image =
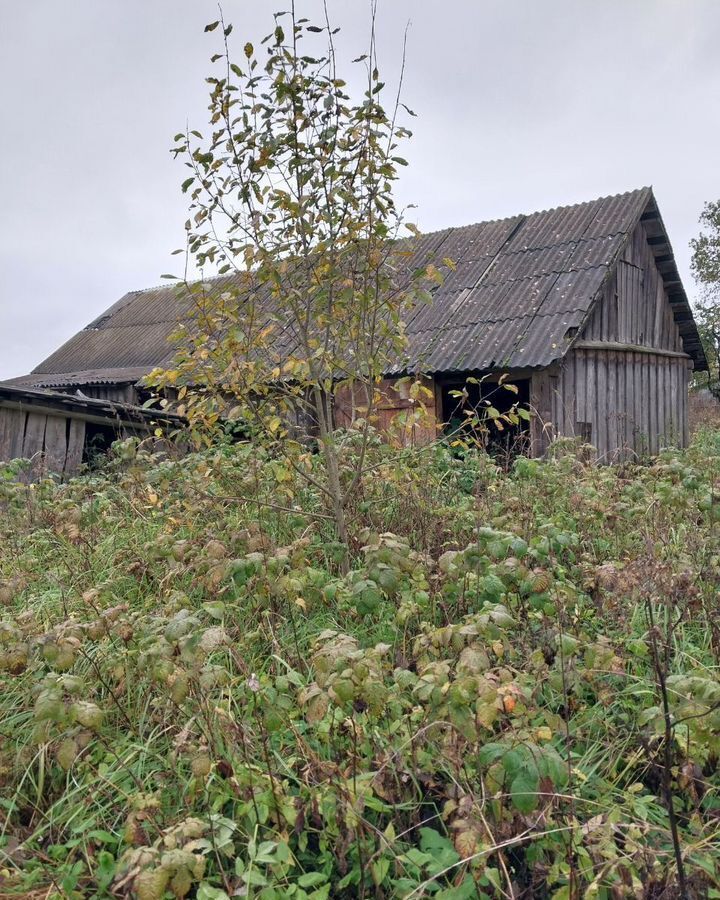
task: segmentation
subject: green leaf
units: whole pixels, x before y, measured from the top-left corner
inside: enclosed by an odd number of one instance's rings
[[[549,777],[552,781],[555,788],[560,789],[564,787],[567,783],[568,777],[568,772],[566,763],[554,749],[549,747],[544,750],[542,758]]]
[[[260,886],[264,886],[268,884],[268,882],[264,875],[256,869],[250,869],[242,875],[242,881],[247,885]]]
[[[537,807],[539,799],[537,793],[539,782],[539,774],[534,765],[530,764],[521,769],[515,776],[511,783],[510,789],[513,805],[522,813],[527,814],[533,811]]]
[[[211,32],[215,30],[218,26],[219,25],[219,21],[217,20],[205,26],[204,31],[205,32]]]
[[[390,868],[390,860],[386,857],[380,857],[377,861],[371,864],[371,868],[373,880],[376,886],[380,886],[383,882]]]
[[[318,886],[327,882],[327,877],[325,873],[321,872],[309,872],[300,876],[297,880],[297,884],[301,887],[305,888]]]

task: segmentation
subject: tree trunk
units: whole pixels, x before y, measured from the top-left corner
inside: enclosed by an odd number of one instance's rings
[[[325,405],[322,390],[316,386],[313,390],[313,399],[318,426],[321,446],[327,477],[327,487],[330,494],[332,510],[337,538],[344,548],[341,560],[341,570],[344,575],[349,571],[349,546],[347,526],[345,511],[345,499],[340,481],[339,463],[338,456],[332,433],[332,422],[329,418],[328,410]]]

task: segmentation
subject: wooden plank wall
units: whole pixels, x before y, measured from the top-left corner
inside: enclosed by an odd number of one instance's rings
[[[650,248],[644,226],[639,223],[619,260],[614,276],[608,280],[602,296],[583,331],[583,340],[617,342],[682,352],[683,344],[662,280]]]
[[[0,462],[5,462],[18,458],[33,460],[30,478],[38,477],[48,472],[70,475],[77,471],[81,463],[85,434],[85,421],[50,415],[37,411],[0,408]]]
[[[132,384],[98,384],[80,385],[73,389],[68,388],[63,391],[74,395],[76,388],[88,397],[96,398],[129,405],[140,405],[140,399],[138,389]]]
[[[600,461],[615,461],[655,454],[664,446],[686,446],[688,441],[688,387],[690,371],[687,359],[681,356],[668,356],[649,352],[590,349],[570,351],[559,368],[541,371],[533,379],[533,402],[538,414],[538,421],[533,430],[533,449],[535,454],[542,454],[554,436],[580,437],[595,446]],[[543,430],[539,422],[548,423]],[[550,395],[549,409],[546,398]]]
[[[89,398],[100,399],[130,405],[141,405],[140,395],[138,390],[133,383],[102,383],[100,384],[79,384],[55,386],[50,389],[71,396],[79,393]]]
[[[686,446],[688,439],[688,388],[691,362],[683,353],[682,340],[644,228],[640,223],[631,237],[588,322],[579,337],[576,345],[556,367],[533,374],[531,400],[538,420],[533,426],[533,450],[543,454],[553,436],[582,437],[597,447],[599,459],[609,461],[655,453],[665,445]]]
[[[434,379],[423,377],[423,385],[426,391],[417,402],[408,398],[406,389],[407,379],[398,390],[397,383],[398,379],[386,378],[378,386],[379,399],[376,402],[372,425],[397,446],[422,446],[436,439],[440,423],[440,417],[437,410],[437,392]],[[334,404],[335,424],[339,427],[349,427],[355,419],[363,415],[363,407],[367,407],[367,398],[361,386],[352,391],[348,387],[342,386],[336,391]],[[420,402],[424,408],[422,419],[417,423],[408,417]]]

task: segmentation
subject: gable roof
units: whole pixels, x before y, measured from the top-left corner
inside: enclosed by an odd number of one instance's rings
[[[410,241],[414,255],[409,264],[449,258],[456,264],[453,270],[443,265],[444,281],[434,292],[432,303],[419,305],[405,317],[410,352],[388,375],[403,371],[448,372],[502,368],[543,367],[561,358],[572,345],[569,329],[581,330],[636,225],[643,221],[686,349],[698,370],[708,366],[651,187],[625,193],[571,206],[435,232]],[[135,381],[156,366],[169,365],[175,351],[168,338],[193,309],[193,298],[169,285],[129,293],[37,366],[29,376],[13,379],[9,383],[38,386]],[[224,291],[241,276],[228,276],[212,279],[213,290]]]

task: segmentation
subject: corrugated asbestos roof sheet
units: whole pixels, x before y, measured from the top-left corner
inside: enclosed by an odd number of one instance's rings
[[[446,278],[434,293],[432,303],[418,306],[406,316],[409,358],[397,361],[396,371],[443,372],[545,366],[564,355],[572,341],[568,329],[580,329],[627,239],[641,218],[667,238],[650,187],[572,206],[436,232],[408,242],[414,254],[408,265],[436,260]],[[135,380],[159,365],[169,364],[174,352],[168,338],[193,309],[193,297],[180,294],[174,285],[129,293],[39,365],[30,376],[12,380],[17,384],[44,386]],[[690,309],[667,240],[662,246],[668,289],[686,348],[699,369],[706,365]],[[218,278],[211,283],[218,293],[227,288],[232,278]],[[293,346],[289,332],[279,337],[279,346]],[[445,257],[455,262],[455,270],[439,264]]]
[[[149,369],[145,366],[133,368],[112,368],[50,374],[30,374],[6,380],[0,383],[2,385],[32,388],[50,388],[60,386],[104,384],[134,383],[148,373]]]

